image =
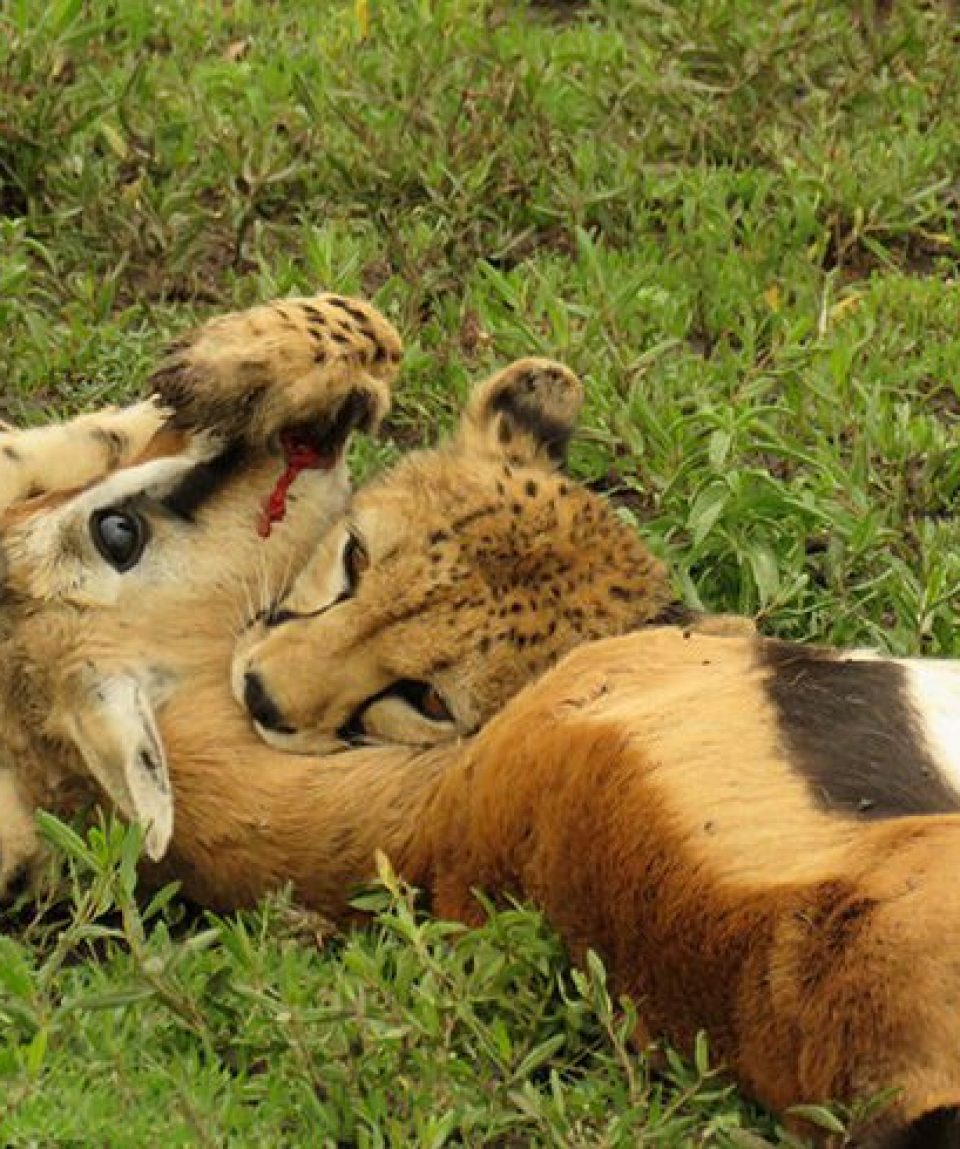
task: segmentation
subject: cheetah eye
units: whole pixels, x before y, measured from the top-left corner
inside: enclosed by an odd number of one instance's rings
[[[439,691],[425,682],[412,679],[399,679],[377,694],[361,703],[345,723],[338,729],[337,738],[349,744],[357,744],[372,739],[411,745],[425,745],[434,744],[455,735],[459,729],[461,733],[470,733],[472,728],[465,729],[460,727],[454,714]],[[410,711],[407,715],[402,712],[404,707]]]
[[[443,698],[435,688],[427,687],[419,700],[418,708],[425,717],[435,722],[453,722],[453,717]]]
[[[427,683],[404,679],[397,682],[387,693],[402,699],[431,722],[440,723],[455,722],[454,716],[440,693]]]
[[[361,576],[370,567],[370,558],[360,539],[351,532],[343,552],[343,565],[345,589],[342,597],[349,597],[354,595],[358,588]]]
[[[93,542],[101,556],[116,570],[121,573],[128,571],[140,561],[148,539],[148,530],[145,520],[139,515],[126,510],[113,508],[95,512],[90,522],[90,531]]]

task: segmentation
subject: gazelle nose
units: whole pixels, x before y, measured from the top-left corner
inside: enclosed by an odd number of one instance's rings
[[[267,692],[260,677],[252,671],[247,671],[244,677],[244,703],[249,713],[260,726],[273,732],[289,734],[295,730],[283,721],[282,713]]]

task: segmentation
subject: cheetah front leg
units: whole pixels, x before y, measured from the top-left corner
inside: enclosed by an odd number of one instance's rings
[[[389,385],[396,376],[401,352],[400,337],[386,319],[368,303],[332,294],[321,294],[314,297],[279,300],[215,319],[176,342],[149,381],[161,402],[175,411],[174,426],[211,428],[220,438],[249,447],[275,449],[281,432],[302,429],[319,448],[328,440],[338,451],[352,429],[371,429],[385,413],[389,402]]]

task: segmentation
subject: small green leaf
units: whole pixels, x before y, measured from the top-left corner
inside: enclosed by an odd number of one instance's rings
[[[702,1078],[709,1076],[710,1072],[709,1049],[709,1044],[707,1034],[701,1030],[697,1035],[695,1040],[694,1055],[694,1062],[698,1075]]]
[[[45,839],[60,850],[68,857],[82,862],[90,868],[95,868],[96,856],[81,836],[67,824],[45,810],[38,810],[35,815],[40,832]]]
[[[693,546],[698,547],[710,533],[722,514],[730,498],[731,490],[725,483],[714,483],[700,491],[692,503],[687,518],[687,526],[691,533]]]
[[[143,912],[142,917],[145,922],[162,912],[179,892],[180,888],[180,882],[172,882],[165,885],[153,895]]]
[[[708,457],[711,464],[716,470],[720,470],[727,460],[732,440],[731,434],[727,431],[718,429],[711,434],[708,445]]]
[[[793,1117],[797,1117],[830,1132],[841,1134],[845,1133],[845,1125],[830,1109],[819,1105],[797,1105],[790,1108],[788,1112]]]
[[[34,989],[33,973],[25,957],[25,951],[11,939],[0,936],[0,984],[10,993],[24,1002],[32,1000]]]
[[[42,1068],[45,1058],[48,1045],[49,1031],[45,1028],[40,1028],[26,1047],[24,1066],[29,1076],[34,1078],[38,1076]]]
[[[566,1038],[562,1032],[553,1035],[540,1043],[527,1053],[512,1075],[511,1081],[515,1083],[526,1080],[542,1065],[549,1061],[565,1044]]]
[[[131,986],[129,987],[83,995],[64,1003],[62,1010],[75,1013],[124,1008],[146,1000],[154,996],[154,991],[148,986]]]
[[[112,125],[106,122],[101,122],[99,126],[100,133],[110,149],[116,157],[122,160],[126,159],[128,155],[128,148],[126,143],[119,131]]]

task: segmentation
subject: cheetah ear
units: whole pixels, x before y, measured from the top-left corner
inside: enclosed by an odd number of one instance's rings
[[[459,451],[491,459],[552,470],[564,462],[568,443],[577,421],[583,401],[583,388],[578,378],[565,366],[549,359],[527,358],[515,362],[476,386],[461,419],[454,445]]]

